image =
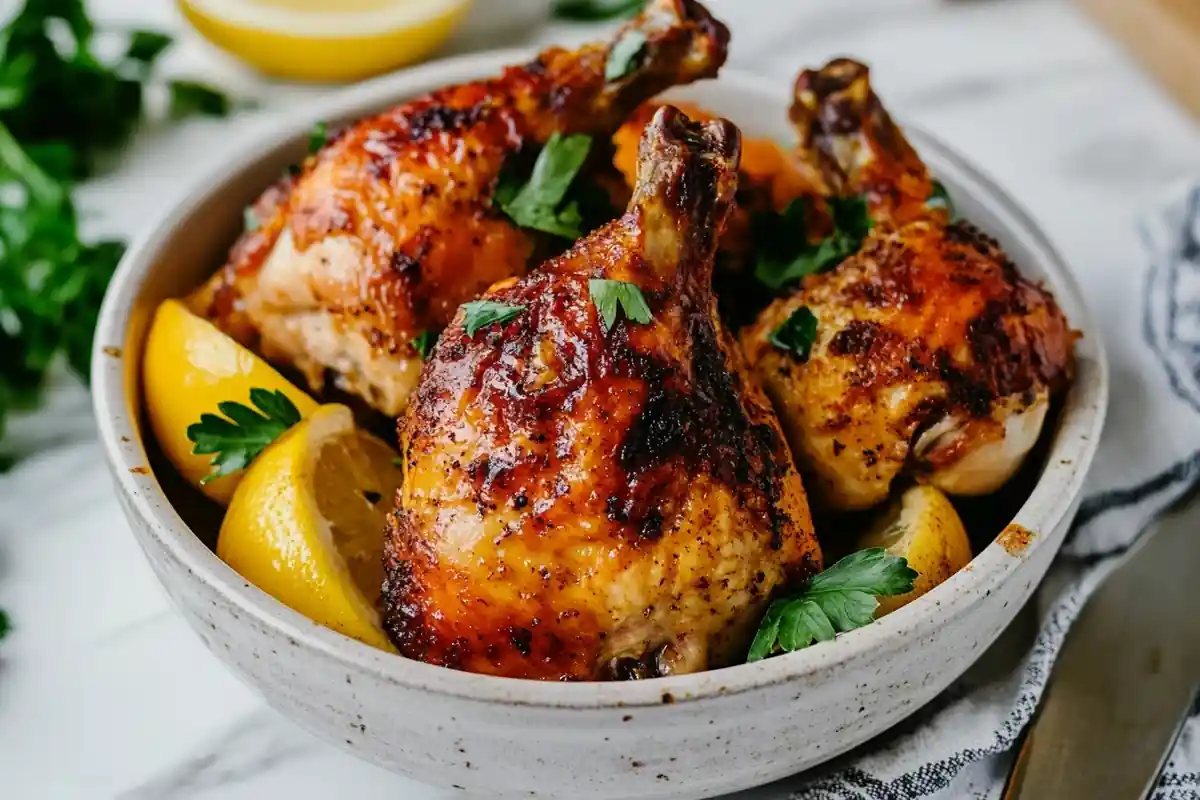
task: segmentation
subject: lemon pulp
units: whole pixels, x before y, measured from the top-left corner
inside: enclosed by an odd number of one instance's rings
[[[392,448],[355,427],[351,411],[342,405],[325,405],[265,449],[249,467],[231,502],[218,537],[217,554],[245,578],[281,602],[318,623],[379,648],[393,650],[380,626],[377,604],[383,577],[382,547],[387,518],[402,477]]]
[[[882,616],[912,601],[946,580],[969,562],[972,556],[969,538],[959,515],[946,495],[934,487],[920,485],[911,487],[895,500],[859,541],[858,548],[881,547],[893,555],[905,557],[910,567],[918,573],[912,592],[897,597],[880,597],[877,616]]]

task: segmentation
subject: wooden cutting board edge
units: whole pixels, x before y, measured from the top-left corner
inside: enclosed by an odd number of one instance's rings
[[[1077,4],[1127,48],[1165,88],[1194,115],[1200,117],[1200,11],[1176,0],[1074,0]]]

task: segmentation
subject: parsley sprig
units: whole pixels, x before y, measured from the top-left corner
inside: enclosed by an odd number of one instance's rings
[[[952,220],[956,215],[956,209],[947,189],[940,181],[934,180],[932,183],[932,189],[929,197],[926,202],[926,206],[931,209],[944,209]]]
[[[193,453],[199,455],[216,454],[212,461],[213,471],[201,480],[202,484],[244,468],[271,443],[301,420],[301,413],[282,391],[251,388],[250,401],[254,408],[232,401],[218,403],[218,409],[224,417],[213,414],[202,414],[199,421],[189,426],[186,432],[188,439],[194,443]]]
[[[420,356],[422,360],[427,360],[435,345],[438,338],[438,333],[431,330],[423,330],[410,340],[410,344],[414,351]]]
[[[908,566],[906,559],[891,555],[881,548],[870,548],[853,553],[809,580],[806,586],[792,596],[774,600],[765,614],[747,655],[747,662],[757,661],[775,654],[803,649],[813,643],[832,640],[835,635],[862,627],[873,621],[878,605],[877,597],[906,594],[912,590],[917,573]]]
[[[562,136],[556,132],[549,139],[539,154],[528,180],[523,183],[510,171],[502,173],[494,194],[494,203],[520,227],[538,230],[568,239],[578,239],[583,233],[583,216],[578,198],[568,199],[568,192],[586,160],[592,145],[591,137],[581,134]]]
[[[641,31],[634,29],[626,32],[610,49],[605,65],[605,82],[613,82],[624,78],[636,69],[643,58],[648,40],[646,34]]]
[[[463,304],[464,318],[463,323],[466,334],[470,337],[482,328],[495,324],[507,322],[525,311],[525,306],[513,305],[487,300],[477,300]]]
[[[801,306],[792,312],[787,319],[770,333],[769,342],[777,348],[791,354],[801,362],[807,361],[816,338],[817,326],[817,318],[807,306]]]
[[[829,198],[828,203],[834,225],[834,231],[818,243],[808,243],[806,236],[806,200],[800,197],[792,201],[784,212],[759,215],[754,220],[756,240],[762,243],[754,274],[756,278],[770,289],[776,291],[809,275],[831,269],[859,250],[872,225],[865,198],[858,196],[850,198]]]
[[[589,293],[606,331],[611,330],[616,321],[619,309],[623,311],[627,319],[635,323],[646,324],[652,321],[652,314],[639,287],[634,283],[604,279],[590,279],[589,284]]]

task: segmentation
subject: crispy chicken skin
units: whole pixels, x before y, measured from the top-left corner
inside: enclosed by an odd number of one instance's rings
[[[519,229],[491,203],[500,169],[514,153],[525,159],[555,132],[609,136],[640,103],[667,87],[715,75],[725,58],[729,32],[695,0],[651,0],[641,15],[626,25],[609,44],[591,44],[574,51],[550,48],[529,64],[507,68],[498,78],[442,89],[357,123],[339,133],[304,164],[301,174],[270,189],[256,205],[259,227],[242,235],[225,267],[192,298],[192,307],[272,360],[294,366],[319,390],[330,375],[338,388],[361,397],[381,412],[394,416],[403,409],[423,366],[411,343],[422,331],[441,331],[459,306],[499,279],[524,274],[532,259],[562,246],[535,232]],[[629,75],[606,82],[605,64],[613,44],[636,30],[647,40]]]
[[[873,222],[880,226],[894,227],[914,219],[945,219],[944,211],[928,209],[927,202],[933,189],[932,179],[919,156],[892,119],[871,87],[868,67],[849,59],[839,58],[818,70],[803,70],[796,81],[790,119],[798,137],[796,167],[819,196],[830,197],[865,195]]]
[[[466,335],[461,313],[441,337],[410,408],[400,424],[405,477],[385,546],[385,628],[405,656],[455,668],[510,677],[571,680],[636,678],[697,671],[734,662],[742,656],[772,589],[821,569],[805,494],[767,399],[750,379],[733,342],[719,320],[711,287],[713,255],[735,191],[740,136],[729,121],[696,124],[670,106],[658,111],[643,137],[637,189],[627,212],[531,274],[493,286],[484,298],[524,308],[514,319]],[[627,281],[640,287],[654,318],[646,325],[621,316],[607,332],[589,292],[591,279]]]
[[[800,135],[800,157],[835,195],[866,194],[874,228],[859,252],[828,273],[812,276],[792,296],[775,301],[741,337],[744,351],[775,405],[814,502],[835,509],[866,509],[887,498],[892,481],[904,472],[953,494],[983,494],[996,490],[1012,476],[1041,433],[1051,395],[1064,389],[1072,377],[1074,333],[1048,290],[1021,277],[997,243],[965,222],[947,223],[945,211],[925,208],[931,184],[927,170],[870,90],[865,67],[839,59],[822,70],[801,74],[791,115]],[[806,363],[770,343],[770,336],[794,311],[805,306],[817,317],[816,339]]]

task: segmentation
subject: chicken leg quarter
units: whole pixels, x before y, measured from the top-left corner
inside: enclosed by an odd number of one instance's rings
[[[497,78],[444,88],[356,123],[336,135],[292,177],[267,192],[253,208],[254,222],[235,246],[227,264],[192,300],[192,307],[276,363],[294,366],[317,391],[328,381],[393,417],[404,408],[423,364],[416,342],[443,329],[461,302],[472,299],[496,280],[519,275],[567,242],[516,226],[492,201],[498,177],[505,166],[525,161],[554,134],[588,134],[603,142],[639,104],[665,88],[715,75],[725,58],[729,32],[694,0],[650,0],[642,14],[619,31],[612,43],[590,44],[572,52],[551,47],[530,63],[508,68]],[[606,76],[606,64],[620,41],[645,41],[616,77]],[[597,146],[592,169],[605,158]]]
[[[894,479],[905,474],[953,494],[986,494],[999,488],[1013,475],[1039,437],[1053,394],[1066,388],[1072,375],[1074,334],[1049,290],[1022,277],[996,242],[964,221],[948,222],[945,207],[927,202],[933,185],[926,168],[870,89],[867,68],[844,58],[799,76],[792,116],[800,137],[799,157],[834,196],[863,196],[874,226],[860,250],[827,273],[810,276],[795,294],[775,301],[741,337],[745,352],[775,404],[814,501],[836,509],[865,509],[886,499]],[[771,334],[804,307],[816,317],[816,337],[806,360],[774,345]]]
[[[492,286],[483,299],[519,309],[514,317],[467,334],[462,311],[441,337],[400,429],[405,475],[385,547],[385,628],[405,656],[469,671],[537,679],[624,679],[700,671],[741,659],[772,589],[822,568],[806,497],[767,399],[750,380],[718,316],[711,288],[713,257],[735,190],[740,135],[727,120],[694,124],[676,109],[664,106],[644,132],[634,197],[626,213],[529,275]],[[653,316],[642,324],[620,314],[609,329],[596,306],[597,281],[620,281],[638,288]]]

